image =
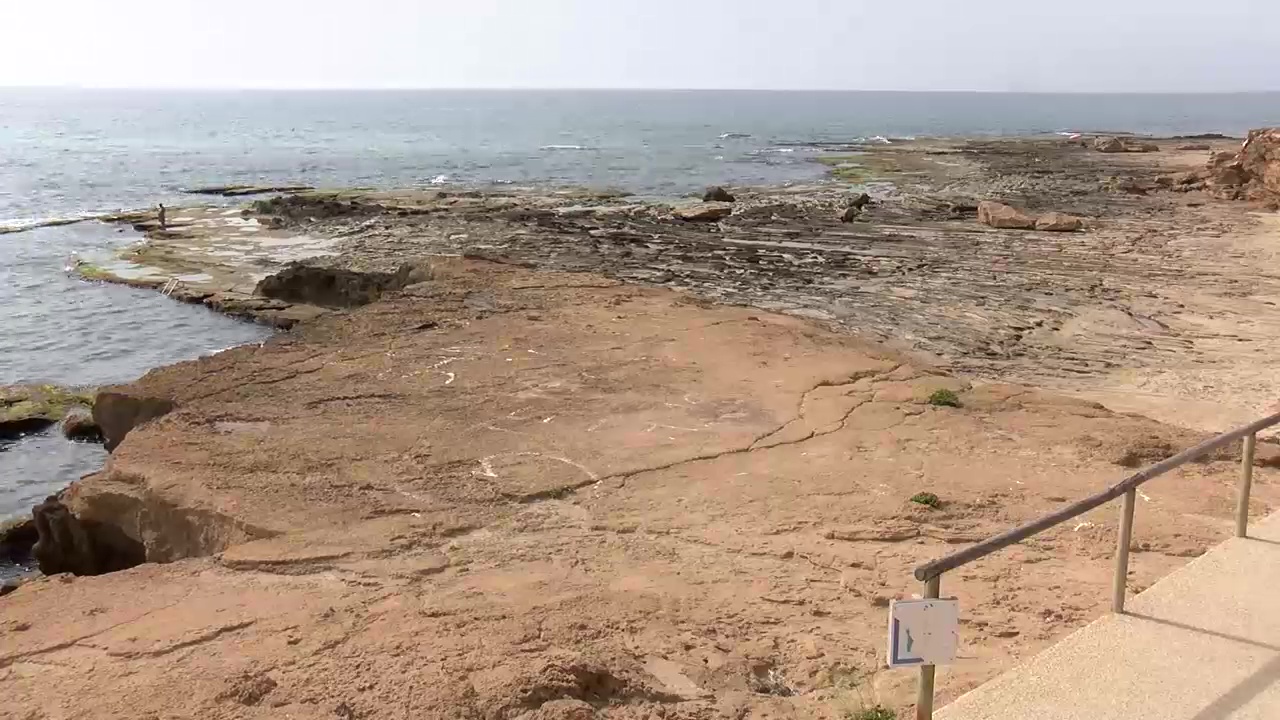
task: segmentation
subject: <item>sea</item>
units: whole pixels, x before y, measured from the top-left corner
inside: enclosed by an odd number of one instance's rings
[[[682,196],[711,184],[746,185],[821,182],[825,168],[814,161],[827,143],[883,143],[924,136],[1020,136],[1082,131],[1126,132],[1164,136],[1209,133],[1243,135],[1249,128],[1280,124],[1280,94],[1176,95],[697,91],[132,91],[49,89],[0,89],[0,230],[28,230],[0,235],[0,385],[41,382],[89,387],[132,380],[155,367],[266,339],[268,330],[140,290],[79,280],[66,271],[75,254],[122,247],[138,240],[136,234],[96,222],[41,228],[43,222],[122,210],[206,202],[182,191],[219,184],[301,184],[325,187],[483,186],[497,184],[610,187],[654,197]],[[69,443],[53,431],[0,445],[0,519],[27,513],[32,505],[105,462],[99,446]]]

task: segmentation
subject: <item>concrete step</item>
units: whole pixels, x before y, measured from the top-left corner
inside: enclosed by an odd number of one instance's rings
[[[1130,600],[1125,615],[1107,615],[1016,668],[954,701],[934,714],[940,720],[1280,720],[1280,512],[1250,526],[1250,538],[1230,539]]]

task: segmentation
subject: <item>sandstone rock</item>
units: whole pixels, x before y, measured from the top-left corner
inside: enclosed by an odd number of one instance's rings
[[[343,193],[305,192],[296,194],[281,195],[265,200],[255,201],[251,206],[254,213],[282,218],[292,221],[307,219],[318,219],[352,217],[366,217],[382,213],[386,209],[377,203],[362,202]]]
[[[1124,150],[1127,152],[1136,152],[1140,153],[1153,152],[1157,152],[1160,150],[1159,146],[1153,143],[1145,142],[1130,142],[1124,144]]]
[[[362,272],[341,268],[322,267],[295,262],[276,274],[263,279],[255,288],[254,295],[295,303],[301,303],[325,307],[348,308],[376,302],[384,293],[401,289],[408,284],[414,269],[414,265],[404,264],[395,272]]]
[[[1179,146],[1175,149],[1182,151],[1207,151],[1212,149],[1210,145],[1206,144],[1194,143],[1192,144],[1187,144]]]
[[[1258,200],[1280,197],[1280,128],[1265,128],[1251,131],[1238,153],[1216,153],[1211,157],[1207,167],[1207,185],[1218,197]]]
[[[0,561],[21,565],[27,563],[31,556],[31,550],[38,539],[38,535],[34,521],[30,518],[18,518],[0,524]]]
[[[68,572],[78,575],[96,575],[96,560],[87,532],[71,512],[53,496],[44,502],[34,508],[32,512],[39,537],[32,551],[42,573],[51,575]]]
[[[237,197],[261,194],[278,193],[294,193],[315,190],[313,186],[295,185],[263,186],[245,185],[222,185],[201,187],[183,191],[185,194],[202,195],[213,195],[227,197]]]
[[[101,431],[93,418],[92,412],[86,408],[77,408],[68,413],[61,421],[60,428],[63,436],[70,440],[86,442],[100,442],[102,438]]]
[[[1093,146],[1096,151],[1106,153],[1118,153],[1126,151],[1125,143],[1117,137],[1101,137],[1094,140]]]
[[[167,414],[176,408],[175,403],[170,399],[135,395],[124,392],[111,391],[98,393],[94,403],[92,417],[99,429],[108,451],[114,451],[132,429],[144,423]]]
[[[92,405],[91,393],[45,384],[0,387],[0,439],[15,438],[43,430],[57,423],[69,412],[78,408],[86,408]]]
[[[1083,226],[1083,222],[1080,218],[1063,213],[1057,212],[1051,212],[1040,217],[1036,220],[1035,227],[1038,230],[1060,232],[1071,232],[1080,230]]]
[[[993,228],[1014,229],[1031,229],[1035,227],[1036,223],[1035,219],[1010,206],[991,201],[984,201],[978,204],[978,221]]]
[[[730,216],[733,208],[731,204],[725,203],[715,203],[710,202],[700,205],[681,208],[674,211],[674,216],[680,219],[691,222],[716,222]]]
[[[704,202],[725,202],[730,203],[735,202],[735,197],[724,188],[717,185],[707,188],[702,198]]]
[[[31,510],[38,537],[31,551],[41,572],[46,575],[69,573],[82,576],[94,575],[121,570],[141,564],[144,560],[141,544],[127,537],[116,526],[97,523],[83,523],[56,497],[51,496]]]

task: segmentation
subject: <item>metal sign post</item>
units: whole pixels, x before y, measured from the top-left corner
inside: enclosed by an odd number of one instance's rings
[[[917,702],[917,720],[931,720],[932,716],[936,665],[954,662],[958,643],[958,602],[953,599],[939,599],[940,577],[935,577],[926,582],[924,599],[893,601],[890,606],[887,648],[888,666],[893,667],[918,667],[920,671]]]

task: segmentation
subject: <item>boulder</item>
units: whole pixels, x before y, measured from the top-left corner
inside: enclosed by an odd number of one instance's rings
[[[1096,151],[1106,153],[1120,153],[1126,151],[1125,143],[1117,137],[1099,137],[1094,140],[1093,147]]]
[[[176,405],[172,400],[166,398],[142,396],[124,392],[110,391],[99,393],[94,401],[92,418],[99,429],[108,451],[114,451],[132,429],[147,422],[167,414],[175,409]]]
[[[333,308],[351,308],[378,301],[384,293],[401,289],[409,283],[415,266],[408,264],[403,265],[394,272],[369,271],[365,272],[342,268],[317,266],[295,261],[281,271],[260,281],[255,288],[254,295],[293,303],[300,303]]]
[[[31,557],[31,550],[38,539],[38,535],[34,521],[30,518],[18,518],[0,524],[0,561],[16,565],[24,565],[28,563]]]
[[[1145,142],[1131,142],[1123,144],[1126,152],[1137,152],[1141,153],[1152,152],[1157,152],[1161,149],[1159,146],[1153,143]]]
[[[1207,185],[1218,196],[1228,198],[1241,198],[1264,201],[1280,198],[1280,128],[1266,128],[1251,131],[1239,151],[1235,153],[1216,153],[1210,158],[1207,168]]]
[[[1035,228],[1042,231],[1065,232],[1072,232],[1080,230],[1083,226],[1083,222],[1080,218],[1059,212],[1050,212],[1038,218],[1035,223]]]
[[[87,442],[102,442],[102,432],[94,420],[91,410],[81,407],[68,412],[63,418],[60,424],[60,428],[63,436],[72,441]]]
[[[59,422],[67,413],[78,408],[89,408],[93,403],[91,391],[83,391],[52,385],[36,385],[0,386],[0,439],[12,439],[44,430]]]
[[[712,186],[707,188],[702,198],[704,202],[721,202],[730,203],[735,202],[735,197],[724,188],[719,186]]]
[[[1195,143],[1191,144],[1179,145],[1176,149],[1180,151],[1208,151],[1212,149],[1211,145],[1199,143]]]
[[[730,216],[733,209],[732,205],[728,203],[709,202],[705,204],[676,209],[673,214],[676,218],[691,222],[716,222]]]
[[[1010,206],[992,201],[984,201],[978,204],[978,221],[993,228],[1012,229],[1031,229],[1035,227],[1036,223],[1035,219]]]
[[[95,523],[83,523],[57,498],[51,496],[31,510],[38,537],[32,552],[41,572],[46,575],[69,573],[82,576],[117,571],[141,564],[144,560],[142,545],[125,536],[117,527]]]

